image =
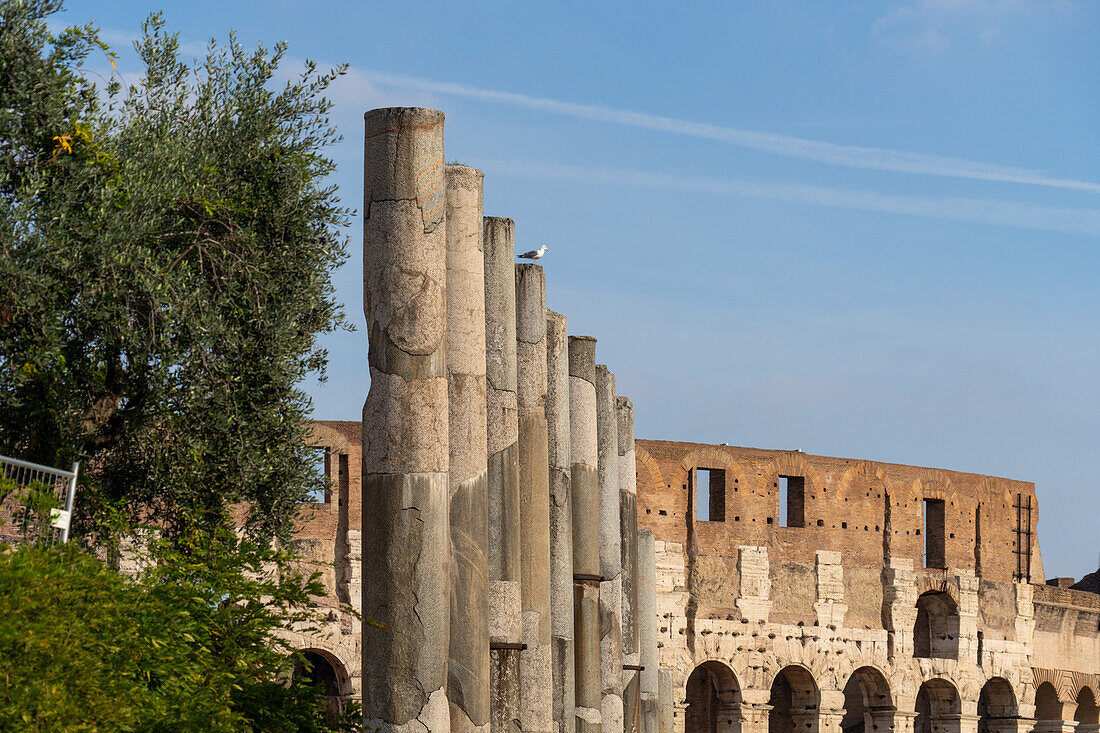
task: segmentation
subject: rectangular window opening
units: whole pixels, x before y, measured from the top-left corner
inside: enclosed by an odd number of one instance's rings
[[[323,447],[312,450],[312,461],[315,472],[321,475],[325,482],[325,487],[313,490],[308,493],[306,501],[314,503],[326,503],[329,499],[329,491],[328,487],[331,482],[331,461],[329,449]]]
[[[942,569],[946,568],[945,548],[945,501],[941,499],[924,499],[925,568]]]
[[[693,470],[694,478],[697,521],[704,521],[721,522],[725,520],[725,469],[697,468]]]
[[[779,476],[777,481],[779,493],[779,526],[794,527],[805,527],[805,478],[800,476]]]
[[[338,477],[339,497],[338,501],[342,504],[346,504],[348,498],[350,475],[348,461],[348,454],[339,454],[338,459],[339,473]]]

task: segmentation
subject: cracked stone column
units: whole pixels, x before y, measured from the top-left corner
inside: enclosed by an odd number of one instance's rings
[[[568,341],[566,316],[547,309],[546,313],[547,347],[547,403],[549,479],[550,581],[552,669],[553,691],[553,720],[555,733],[575,733],[575,703],[572,522],[570,475],[571,453],[570,431]]]
[[[575,684],[576,733],[600,733],[601,723],[600,608],[599,494],[597,437],[595,339],[587,336],[570,336],[569,343],[571,470],[570,474],[572,511]]]
[[[520,502],[518,468],[517,356],[514,259],[514,223],[507,218],[485,217],[483,221],[487,396],[488,493],[490,678],[490,719],[492,733],[518,733],[520,716],[521,588]]]
[[[449,482],[451,548],[450,645],[447,692],[452,733],[487,733],[489,726],[490,667],[489,662],[486,367],[484,265],[482,242],[483,172],[466,166],[446,165],[447,318],[446,351],[449,392],[449,427],[450,449]]]
[[[520,657],[521,705],[521,725],[525,733],[550,733],[552,725],[552,685],[551,656],[548,428],[546,415],[547,371],[545,275],[541,266],[534,264],[515,264],[518,374],[520,512],[523,547],[522,558],[522,621],[524,650]]]
[[[363,557],[371,559],[363,577],[363,616],[379,623],[363,623],[363,708],[367,725],[385,731],[449,732],[446,678],[449,647],[449,554],[448,487],[449,453],[448,384],[446,365],[446,261],[443,112],[417,108],[375,109],[365,114],[364,279],[364,310],[369,342],[370,389],[363,408],[362,488],[364,505],[371,509],[363,512]]]
[[[659,718],[658,629],[658,616],[656,598],[656,561],[654,536],[650,530],[641,530],[637,532],[638,602],[637,608],[639,663],[643,668],[640,673],[639,702],[642,723],[641,727],[642,733],[658,733],[660,726]]]
[[[622,581],[622,640],[624,666],[639,666],[637,604],[637,588],[638,578],[637,555],[638,548],[637,525],[636,456],[634,442],[634,408],[628,397],[617,396],[616,401],[616,410],[618,422],[618,442]],[[624,705],[624,729],[630,733],[635,733],[640,728],[639,687],[640,680],[637,670],[624,670],[623,677]]]
[[[604,365],[597,365],[596,373],[599,507],[599,538],[600,566],[602,579],[600,584],[601,684],[602,692],[601,717],[603,733],[623,733],[623,705],[622,690],[623,668],[622,625],[621,521],[619,483],[618,425],[615,378]]]

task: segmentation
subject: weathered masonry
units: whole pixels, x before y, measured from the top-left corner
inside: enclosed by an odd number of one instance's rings
[[[1037,501],[1031,483],[949,471],[774,451],[638,439],[636,445],[639,527],[651,529],[656,540],[660,665],[671,675],[671,732],[859,733],[872,730],[924,733],[1070,733],[1096,733],[1100,667],[1100,594],[1045,585],[1037,535]]]
[[[634,403],[616,393],[615,375],[597,361],[597,339],[569,334],[566,316],[546,308],[552,286],[540,265],[515,263],[515,222],[483,213],[484,176],[475,168],[444,164],[442,112],[397,107],[369,112],[365,118],[364,297],[371,383],[361,422],[318,421],[311,426],[319,464],[330,478],[330,490],[304,508],[296,540],[307,568],[322,571],[330,614],[322,633],[288,632],[334,700],[361,699],[369,728],[400,733],[1100,733],[1100,594],[1045,582],[1037,536],[1038,506],[1033,484],[957,472],[765,450],[634,439]]]

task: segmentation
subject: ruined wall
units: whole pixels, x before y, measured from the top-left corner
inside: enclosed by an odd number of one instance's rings
[[[1100,596],[1044,585],[1037,535],[1037,503],[1032,483],[942,470],[735,447],[636,440],[639,527],[651,530],[656,538],[660,663],[671,674],[674,706],[671,731],[819,731],[894,730],[917,733],[1094,731],[1090,702],[1100,668]],[[1036,689],[1049,677],[1057,685],[1059,705],[1036,705]]]

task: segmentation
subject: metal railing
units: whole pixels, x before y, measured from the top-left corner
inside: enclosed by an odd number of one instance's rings
[[[6,493],[0,500],[0,538],[18,540],[45,533],[51,538],[66,542],[69,536],[79,468],[79,463],[74,463],[71,470],[58,469],[0,455],[0,474],[6,481]],[[38,516],[36,509],[48,509],[49,516]]]

